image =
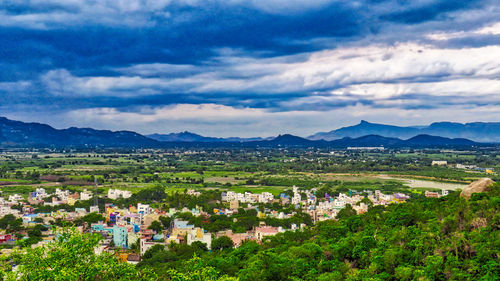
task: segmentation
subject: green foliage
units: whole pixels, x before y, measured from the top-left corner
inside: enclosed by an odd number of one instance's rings
[[[215,251],[221,251],[226,249],[230,249],[234,247],[233,241],[228,237],[226,236],[222,236],[218,238],[213,240],[211,245],[211,249]]]
[[[233,277],[229,277],[225,275],[220,275],[218,271],[213,268],[214,267],[205,266],[201,258],[195,256],[195,257],[188,261],[186,267],[187,269],[182,272],[175,269],[170,269],[167,274],[169,280],[174,281],[237,281],[238,279]]]
[[[165,188],[161,186],[155,186],[155,187],[147,189],[140,190],[139,192],[133,195],[133,199],[138,201],[145,202],[149,202],[154,201],[159,202],[166,198]]]
[[[19,265],[18,270],[14,273],[4,272],[6,278],[13,278],[17,273],[17,280],[155,280],[156,276],[152,273],[146,270],[142,271],[138,270],[133,266],[126,263],[119,263],[116,258],[109,254],[105,253],[98,255],[94,254],[94,249],[98,244],[101,238],[97,235],[86,234],[82,234],[72,228],[59,233],[56,241],[43,246],[32,249],[27,247],[26,252],[20,252],[14,255],[14,262]]]
[[[475,196],[474,200],[466,201],[456,192],[442,198],[421,198],[413,199],[403,204],[392,204],[386,207],[380,206],[371,207],[367,213],[357,216],[348,206],[338,221],[330,220],[318,223],[309,229],[302,231],[280,233],[266,239],[260,244],[250,241],[245,242],[238,248],[232,250],[232,242],[226,236],[212,241],[212,252],[196,251],[194,246],[177,245],[169,251],[160,251],[150,259],[145,259],[141,263],[152,262],[156,272],[168,272],[173,269],[184,274],[189,271],[183,266],[195,254],[203,260],[203,266],[208,273],[214,271],[243,280],[497,280],[500,275],[498,257],[500,250],[498,225],[500,221],[499,208],[500,183],[485,195]]]
[[[18,218],[17,219],[14,215],[8,214],[6,215],[0,219],[0,229],[4,229],[12,231],[18,231],[22,229],[22,219]]]
[[[105,220],[105,219],[101,214],[94,212],[92,213],[90,213],[84,216],[77,221],[74,222],[77,224],[85,223],[90,226],[93,223],[98,223],[99,221],[104,222]]]
[[[149,227],[147,228],[150,229],[151,229],[157,233],[161,233],[163,229],[163,224],[159,221],[153,221]]]

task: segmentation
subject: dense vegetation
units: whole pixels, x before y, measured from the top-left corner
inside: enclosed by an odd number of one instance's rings
[[[205,264],[224,274],[237,277],[241,280],[498,280],[500,273],[500,264],[498,260],[500,253],[500,214],[500,185],[496,184],[488,193],[474,194],[469,202],[459,196],[458,192],[442,198],[419,198],[404,204],[394,204],[384,208],[379,206],[372,208],[365,214],[359,215],[346,211],[341,214],[339,220],[322,222],[307,230],[299,232],[287,232],[270,238],[261,245],[254,242],[247,242],[237,249],[226,248],[221,251],[208,252],[196,246],[172,245],[169,250],[153,249],[138,267],[151,267],[162,277],[171,267],[181,271],[189,270],[185,262],[195,254],[201,257]]]
[[[190,246],[173,244],[166,250],[162,247],[156,246],[147,251],[142,260],[136,267],[118,264],[109,256],[96,257],[90,249],[97,244],[96,236],[76,234],[61,236],[55,244],[16,255],[14,260],[21,265],[19,271],[23,280],[33,280],[41,277],[53,280],[126,280],[130,279],[159,280],[382,280],[498,280],[500,273],[499,255],[500,251],[499,227],[500,223],[500,184],[496,183],[487,193],[474,194],[468,202],[456,192],[441,198],[416,198],[404,204],[393,204],[385,208],[380,206],[370,208],[366,214],[358,215],[346,208],[339,216],[339,221],[325,221],[303,231],[282,233],[266,239],[261,245],[250,240],[234,250],[231,241],[223,237],[212,241],[213,252],[208,251],[206,245],[198,242]],[[9,274],[9,264],[3,264],[5,274]],[[54,278],[64,273],[66,278]],[[91,274],[84,278],[83,272]]]
[[[0,219],[0,228],[18,238],[16,245],[2,245],[2,248],[20,248],[20,252],[6,258],[1,266],[6,278],[14,278],[11,265],[21,265],[16,269],[21,280],[261,280],[497,280],[500,273],[499,257],[500,249],[500,184],[485,194],[475,194],[468,202],[454,193],[442,198],[425,198],[416,192],[408,203],[373,207],[365,214],[357,216],[350,206],[340,212],[337,219],[313,224],[310,216],[294,208],[276,203],[256,204],[259,210],[273,210],[286,213],[297,212],[289,219],[257,218],[257,211],[240,208],[238,213],[228,216],[215,214],[214,209],[228,207],[219,201],[222,190],[260,192],[289,193],[293,184],[303,189],[317,188],[316,194],[320,199],[326,193],[333,195],[351,190],[380,190],[384,192],[415,192],[397,180],[378,177],[384,175],[431,179],[435,181],[455,181],[465,183],[484,176],[484,172],[456,169],[453,164],[460,163],[500,169],[500,158],[497,150],[484,151],[443,152],[434,150],[406,151],[363,152],[307,150],[231,150],[214,149],[206,151],[122,151],[98,153],[54,153],[12,152],[0,154],[0,183],[3,197],[16,193],[25,196],[41,185],[49,192],[62,188],[72,191],[93,190],[94,181],[98,181],[98,202],[101,211],[108,202],[124,208],[142,201],[162,210],[200,207],[210,215],[197,217],[189,213],[177,213],[177,217],[211,232],[229,229],[236,233],[249,230],[264,222],[268,225],[290,228],[292,224],[308,226],[304,230],[284,233],[268,238],[261,244],[249,240],[235,250],[232,240],[224,236],[213,240],[212,251],[203,243],[157,246],[148,250],[137,267],[118,263],[115,257],[108,255],[96,257],[91,250],[98,242],[99,237],[88,234],[67,233],[59,237],[55,244],[31,250],[31,245],[42,240],[44,226],[24,227],[21,219],[8,214]],[[74,221],[58,219],[49,223],[60,228],[81,226],[103,220],[101,215],[89,214]],[[35,212],[49,212],[61,209],[89,208],[93,200],[78,201],[72,206],[65,204],[54,206],[33,205]],[[132,198],[112,200],[105,196],[108,188],[128,189],[133,192]],[[160,231],[170,226],[172,218],[163,216],[149,228]],[[451,166],[445,167],[430,166],[431,160],[446,160]],[[201,196],[188,196],[187,189],[202,190]],[[498,174],[488,175],[498,181]],[[22,210],[22,204],[11,207]]]

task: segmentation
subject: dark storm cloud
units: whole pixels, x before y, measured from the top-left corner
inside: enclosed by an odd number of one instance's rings
[[[456,1],[443,0],[433,1],[418,1],[404,0],[400,3],[404,3],[403,7],[407,5],[413,8],[411,9],[404,8],[402,10],[380,16],[384,20],[413,24],[441,18],[439,17],[446,17],[446,13],[453,11],[461,10],[471,8],[481,8],[485,2],[480,0]],[[419,2],[424,2],[423,4],[419,5]]]
[[[455,107],[467,104],[477,107],[499,103],[500,99],[496,93],[500,66],[493,54],[499,44],[499,33],[495,31],[477,32],[481,28],[500,22],[500,6],[491,0],[458,1],[438,0],[374,0],[352,1],[320,0],[316,1],[302,0],[245,1],[149,0],[111,1],[57,0],[38,1],[8,0],[0,4],[0,92],[3,99],[0,113],[18,110],[22,116],[35,116],[40,108],[49,113],[83,109],[110,108],[125,112],[140,112],[144,107],[159,108],[181,104],[214,104],[237,108],[261,109],[268,112],[309,111],[323,112],[360,105],[373,108],[393,108],[409,110]],[[445,83],[454,80],[483,79],[475,84],[485,86],[470,97]],[[467,62],[452,50],[462,50],[474,58]],[[476,48],[483,48],[492,54],[481,54]],[[424,86],[431,87],[428,93]]]

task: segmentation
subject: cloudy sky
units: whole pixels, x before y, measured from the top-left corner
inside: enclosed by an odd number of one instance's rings
[[[421,125],[436,121],[500,121],[500,5],[497,0],[474,0],[462,1],[440,0],[203,0],[2,0],[0,7],[0,115],[19,120],[47,123],[58,128],[74,126],[116,130],[127,129],[142,133],[191,131],[211,136],[268,136],[289,132],[303,137],[319,131],[327,131],[364,120],[402,125]]]

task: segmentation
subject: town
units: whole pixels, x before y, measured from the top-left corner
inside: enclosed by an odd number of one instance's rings
[[[204,244],[209,251],[214,240],[227,237],[231,240],[233,246],[237,247],[247,240],[262,241],[265,237],[305,228],[316,222],[335,219],[339,212],[347,207],[359,214],[365,213],[369,206],[373,206],[404,203],[411,196],[401,193],[385,194],[378,190],[350,191],[346,194],[340,192],[336,195],[325,193],[319,196],[317,188],[303,189],[294,186],[290,191],[281,193],[277,197],[267,191],[257,194],[249,192],[239,193],[231,191],[220,192],[220,199],[213,204],[219,207],[207,210],[197,206],[191,209],[185,208],[154,208],[146,202],[121,208],[112,203],[106,203],[104,209],[99,209],[97,195],[86,189],[81,192],[72,192],[57,188],[54,193],[47,193],[44,188],[38,188],[25,200],[23,196],[14,193],[6,198],[0,197],[0,215],[9,225],[19,220],[21,224],[16,228],[9,228],[0,237],[0,244],[18,246],[29,241],[33,242],[30,247],[35,248],[54,241],[58,226],[75,225],[74,222],[83,221],[77,228],[79,232],[98,233],[103,237],[95,253],[106,251],[119,254],[121,259],[130,263],[138,263],[147,250],[159,244],[166,249],[171,243],[192,245],[197,242]],[[230,228],[212,232],[181,218],[187,215],[209,221],[211,217],[227,217],[235,221],[246,218],[237,216],[240,211],[253,215],[254,225],[235,231]],[[109,189],[105,197],[110,200],[127,199],[133,195],[129,190]],[[266,225],[265,219],[286,220],[297,218],[299,213],[307,218],[288,225],[290,227]],[[35,212],[35,207],[40,206],[52,206],[65,205],[73,210],[60,209],[50,212]],[[436,197],[445,196],[449,193],[445,189],[441,193],[425,191],[425,197]],[[187,197],[200,197],[202,192],[189,189],[184,192]],[[89,201],[89,208],[75,207],[79,201]],[[9,253],[13,248],[4,248],[1,253]],[[278,205],[286,211],[277,211],[273,206]]]

